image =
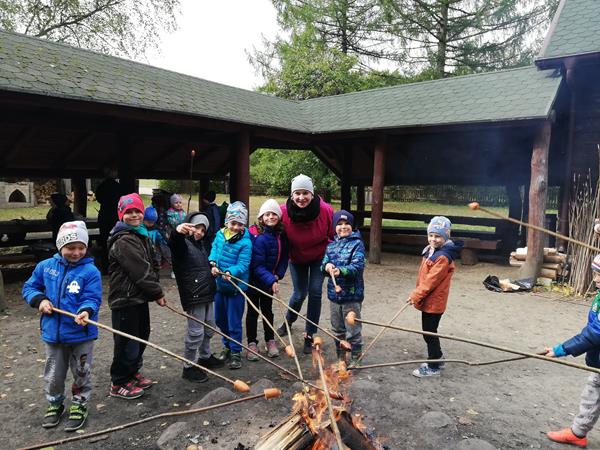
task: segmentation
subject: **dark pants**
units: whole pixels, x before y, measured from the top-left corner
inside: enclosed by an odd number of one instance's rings
[[[252,289],[247,293],[250,300],[257,308],[259,308],[265,319],[273,326],[274,320],[274,316],[272,308],[272,299]],[[250,305],[248,305],[246,320],[247,343],[258,343],[257,336],[257,323],[259,315],[257,311]],[[274,333],[271,327],[263,321],[264,337],[265,343],[270,340],[274,340]]]
[[[113,385],[122,385],[132,380],[134,376],[141,368],[143,364],[143,355],[146,345],[130,339],[114,334],[114,352],[113,361],[110,370],[111,378]],[[117,330],[127,333],[145,340],[148,340],[150,333],[150,320],[148,303],[144,303],[139,305],[131,306],[112,311],[112,326]]]
[[[442,352],[439,338],[434,336],[430,336],[422,335],[427,345],[428,355],[428,359],[433,360],[441,359],[443,355]],[[441,320],[442,314],[437,314],[422,312],[422,330],[425,331],[437,333],[440,320]],[[439,368],[439,364],[429,363],[429,366],[435,369]]]

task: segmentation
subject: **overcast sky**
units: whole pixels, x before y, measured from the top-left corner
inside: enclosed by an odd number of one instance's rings
[[[233,86],[250,89],[262,84],[261,78],[256,74],[244,51],[250,51],[253,46],[261,47],[261,34],[269,38],[275,37],[278,30],[275,10],[270,0],[181,0],[181,16],[178,21],[179,28],[175,33],[163,35],[160,53],[150,51],[146,61],[152,65]]]

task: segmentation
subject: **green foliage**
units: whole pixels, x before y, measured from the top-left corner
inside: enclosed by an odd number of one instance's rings
[[[176,28],[176,17],[179,6],[179,0],[0,0],[0,27],[6,30],[27,34],[98,51],[104,53],[132,57],[143,55],[148,48],[156,47],[159,39],[159,30],[172,31]]]
[[[190,193],[194,194],[198,192],[199,188],[199,183],[195,181],[193,182],[189,180],[159,180],[159,187],[162,189],[171,193],[178,193],[182,195],[185,195]]]

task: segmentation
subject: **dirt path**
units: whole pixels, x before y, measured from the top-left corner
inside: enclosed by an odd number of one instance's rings
[[[365,370],[355,374],[353,384],[354,410],[362,413],[390,448],[458,448],[457,443],[482,439],[497,448],[563,448],[549,442],[544,435],[546,430],[569,425],[578,408],[578,398],[588,373],[540,361],[521,361],[513,363],[476,368],[449,364],[440,378],[418,379],[411,376],[412,367]],[[484,289],[480,281],[489,273],[501,276],[516,276],[515,269],[482,263],[473,267],[460,266],[454,278],[448,310],[441,322],[440,332],[464,336],[529,351],[535,351],[563,340],[578,332],[585,323],[587,303],[550,294],[494,294]],[[2,449],[65,437],[63,429],[43,430],[39,425],[45,406],[41,377],[44,361],[44,350],[38,334],[38,315],[20,299],[20,284],[8,284],[7,288],[8,314],[0,317],[0,419],[4,437]],[[150,349],[146,351],[145,374],[159,382],[145,397],[129,402],[107,397],[109,382],[108,370],[112,356],[112,337],[102,331],[95,348],[94,391],[87,431],[93,431],[162,412],[182,409],[197,402],[208,392],[224,384],[217,379],[197,386],[182,380],[180,364]],[[253,403],[195,418],[203,449],[233,449],[238,441],[248,447],[271,425],[284,417],[289,410],[293,382],[282,379],[275,369],[262,362],[251,363],[244,360],[244,368],[236,373],[223,368],[224,375],[252,381],[265,377],[284,389],[286,397],[273,404]],[[369,265],[366,272],[366,298],[363,308],[363,317],[377,321],[387,321],[399,307],[413,286],[419,259],[413,256],[385,254],[382,266]],[[148,424],[117,433],[95,444],[86,441],[63,448],[88,449],[154,448],[157,438],[173,420]],[[419,359],[426,354],[421,336],[389,331],[372,350],[364,363]],[[152,305],[151,312],[153,327],[151,340],[175,351],[180,351],[185,322],[171,312]],[[476,360],[502,358],[505,354],[447,340],[441,344],[446,357]],[[406,310],[398,320],[398,324],[418,328],[421,319],[415,310]],[[164,279],[169,299],[177,305],[178,301],[173,281]],[[451,423],[438,425],[428,412],[443,413],[451,419]],[[590,448],[600,448],[600,432],[596,429],[589,434]],[[101,322],[110,324],[109,310],[104,303],[100,317]],[[365,325],[364,332],[367,343],[379,330]],[[291,289],[288,277],[283,283],[283,298],[287,298]],[[316,377],[306,356],[301,360],[310,376]],[[333,362],[334,347],[326,338],[328,359]],[[328,324],[328,305],[324,300],[322,324]],[[278,362],[293,370],[292,360],[278,358]],[[295,325],[295,339],[300,340],[301,326]],[[215,351],[221,343],[213,339]],[[202,426],[206,419],[212,425]]]

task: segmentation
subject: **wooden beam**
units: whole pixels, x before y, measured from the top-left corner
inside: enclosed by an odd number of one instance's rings
[[[9,159],[14,155],[18,153],[27,141],[34,135],[35,129],[34,127],[28,126],[23,129],[16,137],[13,141],[8,148],[0,158],[0,167],[4,167]]]
[[[246,131],[244,131],[239,134],[237,144],[233,154],[233,164],[231,172],[233,179],[234,177],[235,192],[231,192],[231,200],[234,201],[238,200],[244,202],[249,209],[250,176],[249,171],[250,162],[249,160],[251,151],[250,144],[250,134]]]
[[[341,209],[344,209],[348,211],[351,209],[351,190],[352,168],[352,163],[353,149],[349,149],[349,150],[343,153],[342,169],[341,180]]]
[[[365,187],[362,183],[356,186],[356,192],[357,198],[356,209],[359,214],[355,219],[356,228],[364,226],[364,216],[359,213],[365,213]]]
[[[54,167],[60,168],[65,166],[65,164],[73,160],[75,157],[80,155],[93,141],[97,135],[95,132],[86,132],[84,135],[74,147],[70,149],[57,160]]]
[[[124,135],[117,136],[117,145],[118,151],[117,155],[118,159],[118,176],[120,185],[122,186],[125,193],[129,193],[136,192],[136,180],[133,167],[131,143],[128,137]]]
[[[86,179],[82,177],[77,177],[72,179],[72,187],[74,194],[74,213],[78,214],[84,217],[87,217],[87,200]]]
[[[543,126],[539,128],[534,143],[531,162],[531,179],[529,193],[529,218],[528,222],[539,227],[544,227],[545,213],[547,200],[548,182],[548,158],[551,135],[551,122],[547,121]],[[527,234],[527,247],[528,249],[526,263],[520,268],[519,274],[520,278],[528,278],[532,277],[536,278],[539,274],[543,262],[544,234],[529,228]]]
[[[385,181],[385,159],[387,148],[387,142],[384,134],[377,137],[374,149],[373,164],[372,199],[369,258],[369,262],[376,264],[381,264],[382,238],[382,228],[383,200]]]

